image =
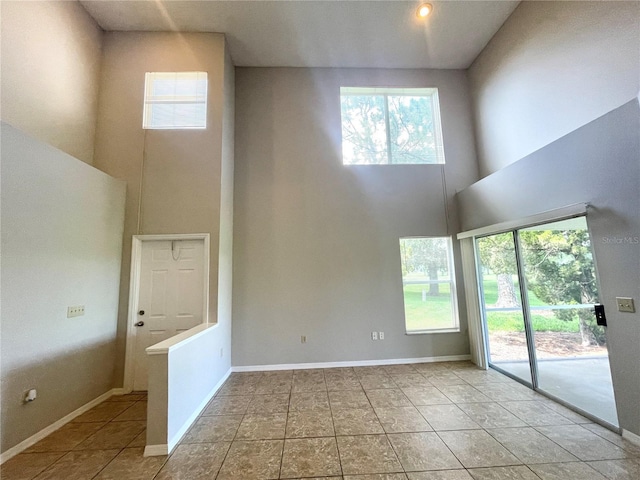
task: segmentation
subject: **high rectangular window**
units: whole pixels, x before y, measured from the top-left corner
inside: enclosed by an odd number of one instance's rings
[[[447,237],[431,237],[427,238],[400,238],[400,245],[406,333],[426,333],[459,331],[459,326],[451,239]]]
[[[375,88],[341,87],[340,91],[341,105],[342,142],[343,165],[430,164],[445,164],[439,108],[438,92],[437,88]]]
[[[148,72],[145,76],[145,86],[143,124],[143,129],[206,129],[207,89],[207,72]]]

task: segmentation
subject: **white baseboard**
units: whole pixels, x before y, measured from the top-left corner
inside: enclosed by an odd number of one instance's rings
[[[144,452],[144,457],[151,456],[169,455],[173,451],[187,431],[191,426],[213,397],[232,373],[230,368],[225,375],[220,380],[205,397],[199,406],[193,412],[174,436],[169,440],[168,444],[152,445],[146,445]]]
[[[130,393],[131,393],[131,391],[127,391],[123,388],[116,388],[112,389],[112,395],[117,396],[124,395]]]
[[[636,445],[640,446],[640,436],[627,430],[623,429],[622,430],[622,437],[627,440]]]
[[[369,360],[355,361],[333,362],[308,363],[292,364],[259,365],[249,366],[232,366],[230,371],[237,372],[268,371],[281,370],[313,369],[322,368],[352,367],[386,365],[393,365],[411,363],[427,363],[471,360],[471,356],[468,354],[464,355],[457,355],[433,357],[410,358],[394,359]]]
[[[108,391],[62,418],[11,448],[4,452],[0,456],[0,465],[11,458],[17,455],[52,433],[82,414],[99,404],[103,402],[115,394],[114,392],[121,389],[113,389]]]

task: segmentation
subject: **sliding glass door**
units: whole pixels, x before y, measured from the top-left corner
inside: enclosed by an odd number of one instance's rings
[[[605,328],[596,324],[593,305],[599,302],[595,266],[585,217],[570,219],[476,239],[486,335],[490,365],[520,379],[534,388],[559,399],[609,424],[618,426],[607,349]]]
[[[531,386],[532,380],[529,358],[529,352],[522,298],[519,284],[515,238],[513,232],[508,232],[477,239],[477,246],[479,271],[478,276],[480,285],[487,339],[488,356],[490,364],[519,378]]]

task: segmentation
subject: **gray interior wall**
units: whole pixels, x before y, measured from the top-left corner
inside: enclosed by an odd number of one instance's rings
[[[1,58],[2,86],[1,92],[2,120],[46,143],[51,145],[89,164],[93,162],[94,142],[101,55],[102,30],[78,2],[66,1],[3,1],[1,5],[0,27],[2,32]]]
[[[466,77],[464,71],[236,68],[236,99],[233,327],[233,365],[249,365],[427,357],[469,353],[462,286],[459,282],[461,333],[405,335],[399,242],[401,236],[439,236],[458,231],[455,210],[451,204],[448,230],[444,204],[442,167],[438,165],[372,166],[342,166],[339,86],[438,87],[446,158],[446,183],[449,205],[454,192],[478,180]],[[371,341],[371,331],[385,331],[385,341]],[[300,336],[305,334],[308,342],[301,345]]]
[[[640,2],[546,1],[525,1],[520,4],[472,65],[469,74],[475,113],[478,153],[481,176],[488,175],[550,143],[633,99],[640,90]]]
[[[2,123],[1,189],[2,193],[1,230],[2,269],[1,282],[1,350],[2,429],[1,448],[3,452],[113,388],[113,375],[125,190],[124,184],[62,152]],[[85,305],[85,316],[67,318],[67,306]],[[24,404],[24,393],[31,388],[37,388],[38,396],[34,403]]]
[[[481,180],[458,194],[462,230],[468,230],[501,222],[514,220],[545,211],[577,203],[591,204],[587,218],[591,233],[600,283],[600,301],[605,306],[609,325],[607,330],[611,369],[621,427],[640,435],[640,330],[640,310],[634,314],[617,312],[615,297],[632,297],[640,304],[640,109],[636,98],[630,102],[530,155]]]
[[[197,33],[166,33],[110,32],[105,34],[96,141],[95,165],[102,170],[127,182],[127,201],[125,221],[118,332],[118,344],[115,383],[122,385],[124,368],[132,234],[206,233],[211,234],[209,322],[217,322],[218,262],[220,224],[225,65],[225,44],[223,34]],[[145,73],[154,71],[203,71],[208,73],[207,129],[202,130],[143,130],[142,122]],[[224,349],[230,342],[230,326],[220,331],[220,343]],[[230,364],[228,347],[221,361]]]

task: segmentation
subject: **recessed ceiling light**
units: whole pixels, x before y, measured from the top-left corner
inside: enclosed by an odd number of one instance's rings
[[[428,3],[424,3],[419,6],[416,12],[417,17],[422,18],[424,18],[431,14],[433,10],[433,6],[432,5]]]

